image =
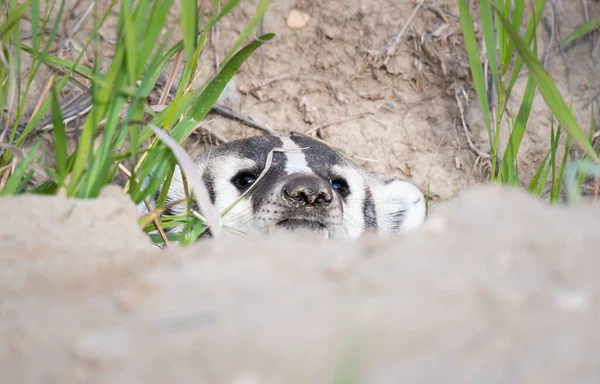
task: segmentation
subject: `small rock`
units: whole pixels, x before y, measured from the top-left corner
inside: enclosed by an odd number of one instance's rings
[[[286,25],[291,29],[295,30],[299,30],[305,27],[308,23],[311,17],[307,14],[303,12],[293,9],[289,14],[286,20]]]
[[[300,111],[304,116],[304,121],[309,124],[313,124],[320,120],[320,117],[318,107],[309,100],[303,95],[301,99],[300,99],[298,107]]]

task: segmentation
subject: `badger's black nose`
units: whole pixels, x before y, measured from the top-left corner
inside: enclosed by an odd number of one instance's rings
[[[292,175],[282,188],[282,196],[283,200],[292,206],[297,207],[301,206],[323,208],[328,207],[332,201],[333,192],[329,183],[317,176],[308,174]]]

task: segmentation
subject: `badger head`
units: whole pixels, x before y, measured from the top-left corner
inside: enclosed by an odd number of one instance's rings
[[[382,180],[360,168],[337,151],[318,141],[302,136],[281,137],[260,136],[233,141],[216,147],[202,154],[196,161],[213,203],[219,212],[223,211],[252,186],[252,190],[223,217],[223,223],[226,227],[249,234],[259,232],[307,230],[321,234],[328,238],[355,239],[365,232],[372,232],[387,235],[416,228],[425,220],[425,199],[420,190],[410,183],[400,180]],[[181,174],[177,167],[167,198],[168,202],[184,199]],[[274,152],[271,165],[263,178],[257,181],[264,168],[269,151],[278,148],[284,150]],[[170,208],[170,214],[182,214],[186,208],[183,203]]]

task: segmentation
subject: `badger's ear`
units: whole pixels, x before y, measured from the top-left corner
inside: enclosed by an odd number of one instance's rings
[[[425,219],[426,211],[424,195],[416,186],[409,182],[398,179],[382,182],[374,190],[374,198],[376,210],[379,233],[385,235],[412,230],[421,226]]]

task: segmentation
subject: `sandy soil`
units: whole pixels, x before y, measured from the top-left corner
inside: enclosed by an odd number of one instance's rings
[[[339,373],[356,375],[356,383],[382,384],[404,382],[435,383],[596,383],[600,380],[598,318],[600,314],[600,264],[598,260],[600,207],[559,208],[546,206],[521,192],[478,187],[449,203],[443,203],[421,231],[391,239],[369,238],[359,244],[280,236],[227,239],[200,243],[187,250],[157,251],[135,224],[135,206],[116,189],[110,188],[101,199],[84,201],[28,196],[0,199],[4,220],[0,221],[0,373],[3,383],[59,383],[330,383]]]

